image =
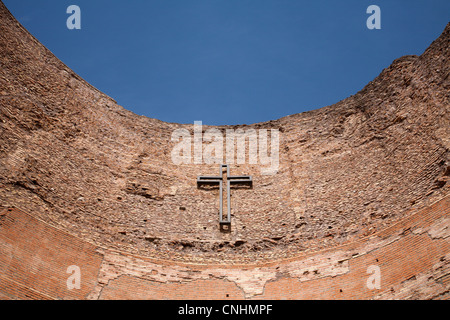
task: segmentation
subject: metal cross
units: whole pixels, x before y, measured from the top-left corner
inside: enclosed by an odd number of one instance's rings
[[[197,181],[197,186],[199,187],[203,185],[219,185],[219,222],[221,231],[231,231],[231,216],[230,193],[230,185],[235,184],[248,185],[252,188],[252,177],[248,175],[234,176],[230,176],[229,167],[227,164],[221,164],[220,167],[219,176],[198,176]],[[223,169],[226,168],[226,182],[227,190],[226,188],[227,200],[227,215],[225,220],[223,214],[223,185],[224,181],[223,176]]]

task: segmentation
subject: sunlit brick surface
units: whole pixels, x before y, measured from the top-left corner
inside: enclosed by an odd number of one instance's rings
[[[95,247],[68,234],[46,224],[18,210],[3,210],[0,225],[0,291],[10,297],[28,299],[43,299],[47,298],[66,299],[84,299],[93,288],[96,282],[102,256],[95,251]],[[80,289],[68,290],[66,282],[69,276],[66,269],[72,265],[80,266],[82,280]]]
[[[450,286],[450,198],[446,198],[431,206],[370,237],[329,249],[303,254],[293,258],[256,264],[225,265],[215,264],[186,264],[153,259],[99,247],[68,234],[20,210],[14,209],[3,209],[0,213],[0,298],[5,299],[392,299],[447,299]],[[67,290],[66,281],[69,276],[66,272],[68,265],[78,265],[81,270],[82,280],[80,289]],[[367,268],[372,265],[379,266],[381,278],[379,289],[369,289],[367,284],[370,274]]]

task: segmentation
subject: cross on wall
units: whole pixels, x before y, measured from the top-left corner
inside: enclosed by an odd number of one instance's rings
[[[248,185],[252,188],[252,176],[246,175],[235,176],[231,176],[229,167],[226,163],[219,166],[219,176],[197,176],[197,186],[200,187],[203,185],[219,185],[219,220],[220,230],[230,232],[231,230],[231,205],[230,194],[231,184],[236,185]],[[226,181],[226,200],[227,214],[224,220],[223,209],[224,204],[223,201],[223,185]],[[223,174],[225,167],[226,169],[226,175]]]

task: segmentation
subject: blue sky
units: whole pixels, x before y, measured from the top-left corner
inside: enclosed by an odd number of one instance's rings
[[[232,124],[247,124],[269,120],[330,105],[358,92],[395,59],[408,54],[420,54],[439,36],[450,19],[450,0],[347,0],[343,1],[257,0],[133,0],[126,1],[108,0],[2,0],[10,11],[29,31],[61,60],[87,81],[116,100],[120,105],[138,114],[170,122],[189,123],[199,120],[211,125]],[[70,30],[66,28],[67,7],[74,4],[81,8],[81,30]],[[381,8],[381,30],[370,30],[366,27],[367,7],[374,4]]]

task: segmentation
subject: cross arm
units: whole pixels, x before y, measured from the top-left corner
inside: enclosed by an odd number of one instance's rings
[[[252,176],[247,175],[244,175],[240,176],[231,176],[227,177],[227,178],[231,185],[232,184],[248,184],[252,185]]]
[[[197,184],[199,185],[204,184],[218,184],[222,182],[222,177],[218,176],[198,176],[197,180]]]

